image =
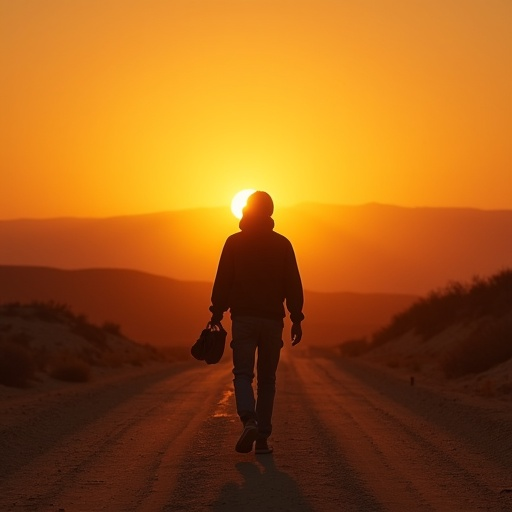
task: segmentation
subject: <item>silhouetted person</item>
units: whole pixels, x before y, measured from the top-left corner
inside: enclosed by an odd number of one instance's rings
[[[232,322],[232,338],[234,384],[237,412],[244,426],[242,433],[235,447],[236,451],[246,453],[251,451],[256,440],[255,453],[272,453],[267,441],[272,431],[272,416],[275,392],[276,372],[283,344],[282,337],[286,304],[292,323],[291,333],[292,345],[298,344],[302,339],[303,301],[303,288],[293,248],[288,239],[274,231],[273,211],[274,207],[271,197],[266,192],[258,191],[249,196],[239,226],[241,231],[228,237],[223,248],[212,292],[211,323],[219,324],[225,311],[230,310]],[[256,401],[252,385],[257,351],[257,398]]]

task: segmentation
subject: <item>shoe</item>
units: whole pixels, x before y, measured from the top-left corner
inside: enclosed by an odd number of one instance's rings
[[[259,438],[261,439],[256,439],[255,446],[255,453],[258,454],[271,454],[273,451],[273,447],[269,446],[266,438]]]
[[[241,435],[235,447],[235,450],[240,453],[248,453],[252,451],[253,444],[258,434],[258,429],[257,424],[255,420],[248,420],[245,424]]]

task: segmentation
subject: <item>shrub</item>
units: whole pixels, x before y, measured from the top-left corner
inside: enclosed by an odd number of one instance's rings
[[[2,304],[2,306],[1,311],[3,316],[10,317],[15,317],[19,316],[20,313],[21,303],[17,302],[10,302],[12,303],[8,303]]]
[[[30,305],[34,312],[34,316],[39,319],[46,322],[53,323],[61,322],[66,319],[73,319],[74,316],[69,306],[65,304],[52,301],[43,302],[41,301],[34,301],[30,303]]]
[[[12,343],[5,342],[0,344],[0,384],[16,387],[25,387],[30,379],[33,378],[35,371],[35,365],[32,356],[29,351],[25,348]]]
[[[84,361],[75,357],[65,357],[54,363],[49,373],[52,378],[68,382],[86,382],[90,380],[91,372],[91,367]]]
[[[72,329],[72,332],[82,337],[95,345],[100,348],[105,348],[108,346],[107,341],[107,335],[105,331],[99,327],[88,322],[87,318],[82,315],[77,317],[74,325]]]
[[[103,331],[104,331],[110,334],[120,337],[125,337],[122,333],[120,325],[112,322],[105,322],[102,326]]]
[[[442,366],[445,375],[449,378],[455,378],[474,373],[480,373],[506,361],[512,357],[512,314],[498,319],[490,319],[455,348],[446,358]]]

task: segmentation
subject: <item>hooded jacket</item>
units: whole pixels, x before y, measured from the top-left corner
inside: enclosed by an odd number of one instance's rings
[[[282,320],[285,316],[284,302],[289,312],[292,322],[296,323],[303,320],[303,288],[293,248],[289,240],[273,230],[275,221],[269,216],[255,216],[245,214],[239,224],[241,231],[228,237],[222,251],[212,292],[210,312],[214,313],[212,319],[220,321],[225,311],[230,310],[232,319],[242,316],[251,316]]]

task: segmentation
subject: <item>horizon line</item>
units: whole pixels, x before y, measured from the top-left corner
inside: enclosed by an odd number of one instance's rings
[[[109,214],[101,216],[60,215],[39,217],[32,216],[20,217],[10,217],[0,218],[0,222],[32,221],[65,220],[101,220],[148,216],[205,210],[224,210],[231,215],[229,204],[220,206],[196,206],[184,208],[159,210],[135,213],[127,213]],[[371,201],[363,203],[340,203],[309,201],[302,201],[291,205],[279,207],[279,211],[307,206],[359,208],[366,207],[384,207],[413,210],[467,210],[489,212],[508,212],[512,211],[512,206],[507,208],[485,208],[474,206],[437,206],[421,205],[413,206]]]

